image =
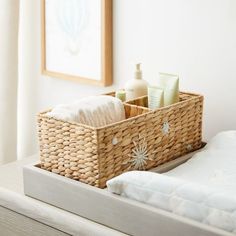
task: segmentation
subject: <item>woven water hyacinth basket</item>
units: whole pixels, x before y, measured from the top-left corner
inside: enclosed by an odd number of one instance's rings
[[[203,96],[189,93],[180,93],[180,102],[153,111],[147,108],[147,97],[142,97],[124,104],[126,115],[126,120],[103,127],[96,128],[76,123],[55,119],[47,116],[48,111],[40,113],[38,116],[41,168],[103,189],[106,185],[106,181],[124,172],[131,170],[148,170],[200,148],[202,144],[202,124]]]

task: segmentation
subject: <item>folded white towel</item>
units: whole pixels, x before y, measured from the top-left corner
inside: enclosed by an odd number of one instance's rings
[[[47,113],[48,116],[58,119],[80,123],[91,126],[96,127],[100,127],[115,123],[125,119],[125,112],[124,107],[121,101],[114,97],[102,95],[103,96],[93,96],[84,98],[77,101],[71,104],[64,105],[59,105],[54,108],[51,112]]]

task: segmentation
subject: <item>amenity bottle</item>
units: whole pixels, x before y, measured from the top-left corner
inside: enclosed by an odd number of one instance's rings
[[[139,97],[145,96],[147,95],[147,91],[148,83],[144,80],[142,78],[141,64],[136,64],[136,68],[135,75],[134,79],[133,79],[129,81],[125,84],[126,100],[126,101],[133,100]]]

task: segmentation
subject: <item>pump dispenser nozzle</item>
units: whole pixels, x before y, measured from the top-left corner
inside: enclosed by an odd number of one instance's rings
[[[136,68],[135,77],[137,79],[142,79],[142,74],[141,67],[141,63],[137,63],[139,64],[136,64]]]

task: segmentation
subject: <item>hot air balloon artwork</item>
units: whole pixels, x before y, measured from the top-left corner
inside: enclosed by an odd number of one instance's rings
[[[110,85],[112,82],[112,0],[42,0],[42,70],[43,74],[53,77],[75,80],[79,82],[88,83],[96,85]]]
[[[71,54],[78,54],[79,52],[79,48],[81,43],[81,37],[80,37],[83,32],[83,30],[86,30],[86,25],[89,21],[88,2],[87,0],[58,0],[57,8],[58,6],[58,8],[56,12],[57,14],[58,21],[58,25],[64,33],[66,38],[67,48],[67,50],[69,50]]]

